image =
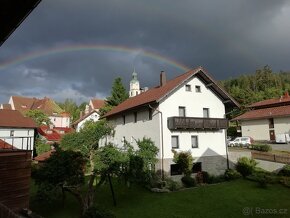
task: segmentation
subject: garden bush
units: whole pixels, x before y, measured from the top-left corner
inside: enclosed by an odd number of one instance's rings
[[[252,174],[257,164],[257,162],[253,159],[251,159],[246,157],[242,157],[238,159],[238,161],[236,165],[236,170],[245,178],[247,176]]]
[[[187,176],[182,177],[181,180],[184,186],[187,187],[192,187],[196,186],[196,180],[193,178],[187,175]]]
[[[180,183],[169,178],[167,179],[166,180],[166,188],[170,190],[171,191],[176,191],[180,189],[181,188],[181,184]]]
[[[225,180],[229,181],[237,179],[242,177],[242,176],[237,170],[233,169],[228,169],[225,171],[224,178],[225,176]]]
[[[279,171],[278,175],[283,176],[290,177],[290,165],[286,164],[288,165],[286,165]]]
[[[211,184],[220,183],[225,181],[225,179],[224,175],[209,175],[208,180],[208,182],[206,183]]]
[[[202,172],[198,172],[196,175],[196,181],[198,184],[203,183],[208,183],[209,179],[210,176],[208,172],[204,171],[200,171]]]
[[[266,144],[253,144],[252,146],[251,144],[251,149],[254,150],[260,151],[267,152],[272,150],[271,146]]]

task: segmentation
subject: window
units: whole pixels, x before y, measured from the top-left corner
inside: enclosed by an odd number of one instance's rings
[[[171,136],[171,144],[173,149],[175,149],[179,148],[179,137],[177,136]]]
[[[172,176],[175,175],[182,175],[182,170],[181,172],[180,165],[178,164],[171,164],[170,167],[170,172]]]
[[[30,130],[28,130],[28,137],[30,134]]]
[[[193,173],[197,173],[202,171],[202,163],[200,162],[195,162],[197,163],[193,163],[192,172]]]
[[[209,108],[203,108],[203,117],[205,118],[209,118]]]
[[[190,92],[191,90],[191,85],[185,85],[185,90]]]
[[[198,136],[191,136],[191,142],[192,148],[198,148]]]
[[[14,130],[11,130],[10,133],[10,137],[13,137],[14,135]]]
[[[274,120],[275,119],[271,118],[269,120],[269,128],[274,128]]]
[[[134,112],[134,123],[138,122],[137,121],[137,112]]]
[[[185,107],[181,107],[180,105],[179,110],[179,116],[181,117],[185,117],[186,115],[185,111]]]
[[[153,115],[153,111],[152,108],[149,108],[149,120],[152,120]]]
[[[126,121],[125,117],[126,119],[125,115],[122,116],[123,124],[124,126],[126,122]]]
[[[195,91],[199,93],[201,92],[201,87],[197,85],[196,87],[195,85]]]

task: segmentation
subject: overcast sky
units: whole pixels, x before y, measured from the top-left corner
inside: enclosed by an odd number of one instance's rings
[[[120,76],[127,88],[132,73],[135,66],[142,87],[151,87],[157,85],[160,71],[165,70],[169,79],[185,72],[185,68],[190,68],[202,66],[217,80],[225,79],[237,76],[244,73],[250,73],[268,64],[276,71],[290,71],[290,1],[276,0],[179,0],[97,0],[43,0],[38,6],[0,48],[0,103],[6,103],[11,95],[18,95],[40,97],[48,96],[58,101],[71,98],[79,103],[92,97],[103,98],[109,95],[113,79]]]

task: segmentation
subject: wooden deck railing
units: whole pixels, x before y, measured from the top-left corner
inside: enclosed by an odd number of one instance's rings
[[[255,151],[254,153],[253,151],[251,152],[252,158],[256,159],[269,161],[281,163],[288,164],[290,164],[290,156],[288,155],[281,155],[269,153],[263,152],[259,152]]]

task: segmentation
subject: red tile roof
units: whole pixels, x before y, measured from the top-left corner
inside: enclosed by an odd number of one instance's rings
[[[266,107],[281,105],[290,104],[290,99],[289,95],[285,94],[287,95],[282,96],[279,98],[275,98],[261,101],[254,103],[247,107],[251,108],[262,107]]]
[[[3,149],[18,149],[14,147],[10,144],[6,142],[1,139],[0,140],[0,150]]]
[[[12,99],[14,104],[15,110],[17,110],[24,114],[28,111],[31,110],[39,110],[50,116],[55,114],[60,115],[64,112],[52,99],[46,97],[42,99],[33,98],[20,96],[12,96]]]
[[[198,67],[187,72],[171,80],[167,81],[165,85],[152,88],[147,91],[140,94],[134,97],[132,97],[123,102],[119,105],[114,108],[103,117],[109,117],[130,109],[144,105],[147,105],[151,103],[157,103],[163,98],[172,93],[177,88],[190,78],[195,75],[200,77],[207,82],[212,84],[211,88],[215,90],[215,92],[222,96],[225,100],[229,100],[234,107],[239,107],[239,104],[211,78],[211,77],[202,67]]]
[[[255,119],[268,118],[277,117],[290,116],[290,105],[285,105],[287,106],[282,106],[265,108],[253,110],[247,112],[231,120],[248,120]]]
[[[2,104],[2,109],[10,109],[11,110],[12,109],[10,104]]]
[[[96,110],[94,109],[99,109],[104,106],[105,102],[104,100],[98,99],[91,99],[91,100],[93,107],[92,109]]]
[[[31,118],[25,117],[18,111],[14,110],[9,110],[3,109],[1,110],[0,111],[0,127],[7,127],[26,128],[36,128],[36,124],[35,123]]]
[[[46,138],[47,141],[54,142],[60,142],[60,141],[64,134],[66,134],[73,131],[73,129],[72,128],[58,127],[54,127],[53,129],[49,129],[49,127],[43,125],[38,128],[37,129],[39,134]],[[63,131],[63,133],[60,132]]]
[[[42,153],[42,154],[35,157],[34,160],[39,161],[37,162],[42,162],[48,160],[46,159],[50,158],[50,156],[56,151],[54,150],[50,150],[50,151]]]
[[[89,113],[85,114],[77,120],[71,125],[75,126],[76,125],[83,120],[89,116],[94,113],[99,113],[95,110],[91,110]]]

